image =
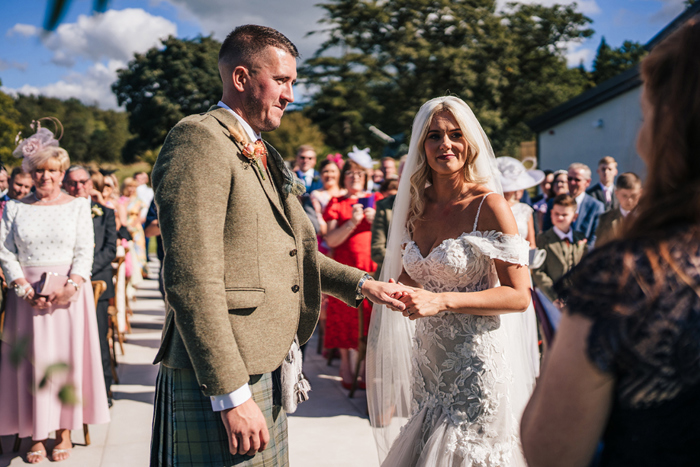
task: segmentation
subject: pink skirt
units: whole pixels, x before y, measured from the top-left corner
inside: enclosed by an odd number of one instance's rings
[[[50,432],[60,429],[80,430],[83,424],[103,424],[110,420],[100,354],[94,299],[91,285],[88,281],[80,288],[78,300],[67,305],[61,305],[41,310],[35,309],[10,290],[8,294],[3,339],[0,350],[0,435],[17,434],[39,440],[48,438]],[[43,272],[69,273],[70,265],[59,266],[29,267],[22,268],[27,279],[32,284],[38,282]],[[68,384],[75,388],[77,404],[63,404],[59,398],[59,390]],[[57,363],[67,363],[70,369],[54,372],[43,387],[38,387],[48,367]],[[24,340],[27,344],[18,365],[11,358],[12,347],[18,348]]]

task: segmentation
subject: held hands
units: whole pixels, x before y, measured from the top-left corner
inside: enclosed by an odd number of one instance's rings
[[[362,286],[362,294],[368,299],[374,303],[387,306],[395,310],[402,311],[406,307],[399,299],[403,294],[411,291],[412,289],[402,284],[398,284],[391,280],[388,283],[371,280],[366,280]]]
[[[221,411],[221,415],[228,437],[230,454],[234,455],[238,454],[252,456],[257,452],[262,452],[269,442],[269,434],[265,419],[260,409],[253,399],[251,398],[242,404],[234,408]]]
[[[69,303],[70,298],[74,295],[77,291],[75,287],[68,282],[64,287],[46,297],[43,297],[49,305],[61,305]]]
[[[406,306],[402,313],[411,320],[414,320],[423,317],[433,316],[446,308],[441,302],[439,294],[420,289],[413,289],[412,292],[403,295],[399,300]]]

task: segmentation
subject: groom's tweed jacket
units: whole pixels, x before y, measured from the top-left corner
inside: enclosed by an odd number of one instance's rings
[[[167,311],[161,346],[155,361],[172,368],[193,368],[202,391],[206,396],[227,394],[246,384],[250,375],[272,372],[282,363],[297,333],[302,344],[309,339],[317,322],[322,292],[335,296],[351,306],[357,306],[356,288],[364,273],[331,260],[317,251],[317,240],[312,226],[296,197],[282,194],[282,175],[271,159],[280,155],[267,143],[273,185],[268,175],[263,179],[231,137],[230,128],[240,135],[246,134],[229,110],[214,106],[207,113],[186,117],[170,130],[152,173],[165,254],[163,272]]]

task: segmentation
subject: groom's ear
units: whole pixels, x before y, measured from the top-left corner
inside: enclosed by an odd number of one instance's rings
[[[243,92],[248,84],[250,79],[250,75],[249,71],[246,67],[242,66],[238,66],[232,70],[232,83],[234,88],[239,92]]]

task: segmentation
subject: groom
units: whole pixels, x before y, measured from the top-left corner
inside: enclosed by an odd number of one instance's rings
[[[219,55],[219,69],[223,84],[223,99],[205,113],[184,118],[169,132],[152,173],[164,250],[163,274],[167,311],[161,346],[155,361],[161,364],[157,384],[150,465],[288,465],[286,416],[280,405],[279,367],[297,334],[301,345],[311,337],[318,318],[321,292],[332,295],[352,306],[358,306],[364,297],[402,309],[404,305],[390,296],[404,289],[400,285],[375,282],[364,272],[341,265],[318,253],[316,235],[296,196],[300,184],[271,145],[260,141],[261,133],[277,129],[286,106],[293,101],[292,87],[296,79],[297,48],[283,35],[272,28],[250,25],[237,27],[223,42]]]

